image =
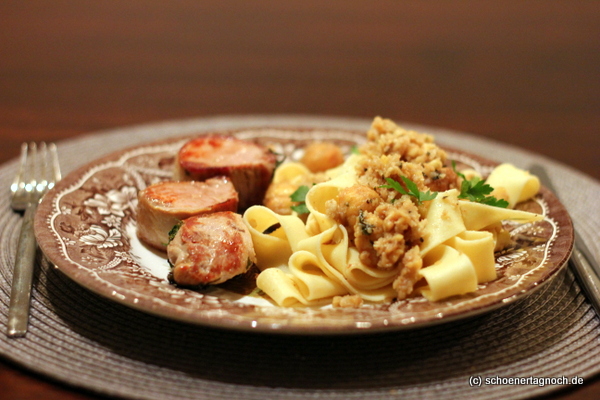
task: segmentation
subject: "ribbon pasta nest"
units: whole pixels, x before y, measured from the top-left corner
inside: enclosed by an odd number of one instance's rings
[[[277,168],[263,204],[252,206],[244,212],[243,219],[250,231],[259,270],[257,285],[273,302],[282,307],[334,305],[344,307],[358,307],[365,303],[383,303],[414,296],[423,296],[431,302],[476,291],[479,285],[496,279],[495,252],[509,246],[511,239],[502,226],[503,219],[527,223],[544,219],[541,215],[513,209],[516,204],[535,196],[541,185],[536,177],[509,164],[500,165],[484,180],[472,170],[459,171],[449,162],[445,151],[436,145],[433,136],[404,129],[389,120],[376,117],[368,131],[366,143],[343,161],[328,147],[318,150],[319,166],[288,161]],[[329,154],[338,161],[326,162]]]

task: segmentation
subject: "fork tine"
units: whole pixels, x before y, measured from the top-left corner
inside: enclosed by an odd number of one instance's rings
[[[18,192],[24,190],[25,184],[23,178],[26,168],[28,149],[28,143],[22,143],[21,148],[19,167],[18,171],[11,186],[11,191],[14,195]]]
[[[47,150],[45,142],[40,142],[36,148],[36,156],[34,160],[35,164],[34,177],[35,182],[34,191],[33,201],[37,201],[41,196],[47,184],[46,177],[47,164],[46,160],[46,156]]]
[[[39,171],[38,147],[37,143],[33,142],[28,145],[28,153],[27,166],[24,179],[26,183],[27,198],[27,202],[34,202],[38,181]]]
[[[27,204],[33,201],[33,199],[36,187],[36,182],[37,144],[32,142],[33,143],[25,143],[23,147],[25,151],[23,161],[23,168],[20,175],[21,183],[20,203],[18,207],[23,210],[27,207]]]
[[[61,175],[59,163],[58,159],[58,155],[57,146],[53,143],[48,144],[51,160],[52,175],[48,189],[51,189],[57,182],[61,180]]]
[[[41,197],[45,192],[53,187],[55,183],[61,179],[60,168],[58,162],[57,146],[53,143],[40,142],[39,149],[40,157],[38,157],[40,161],[40,166],[39,176],[43,177],[41,182],[38,182],[37,190]]]

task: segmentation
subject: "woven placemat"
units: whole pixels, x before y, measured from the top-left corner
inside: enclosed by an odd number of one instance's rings
[[[570,271],[566,270],[523,300],[485,315],[432,327],[385,333],[323,337],[261,334],[221,330],[181,323],[145,314],[97,296],[74,283],[40,257],[35,278],[29,333],[23,339],[7,339],[5,335],[10,286],[20,218],[10,210],[8,192],[0,193],[0,249],[0,354],[24,367],[65,383],[105,394],[134,399],[391,399],[457,398],[514,399],[547,393],[563,386],[555,384],[471,386],[471,377],[589,378],[600,371],[600,321],[582,294]],[[65,173],[104,154],[142,142],[207,130],[260,126],[310,126],[367,129],[370,121],[360,119],[290,116],[223,116],[148,125],[96,133],[58,143],[62,167]],[[415,127],[436,135],[437,142],[501,161],[509,161],[525,168],[534,163],[545,165],[556,182],[557,190],[593,254],[600,255],[600,215],[590,212],[600,194],[600,183],[574,170],[540,156],[474,136],[432,128]],[[0,187],[8,188],[17,165],[15,160],[0,167]]]

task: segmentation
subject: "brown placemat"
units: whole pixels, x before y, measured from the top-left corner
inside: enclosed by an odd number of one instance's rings
[[[8,195],[0,192],[0,304],[0,354],[29,369],[66,383],[106,394],[137,399],[379,399],[467,398],[504,399],[530,397],[563,387],[553,384],[470,386],[470,377],[588,378],[600,372],[600,322],[568,270],[521,301],[486,315],[427,328],[385,333],[326,337],[258,334],[201,327],[152,316],[109,301],[82,288],[40,258],[33,293],[30,330],[24,339],[7,339],[5,335],[9,292],[20,218],[10,210]],[[370,120],[289,116],[259,116],[239,117],[224,116],[148,125],[97,133],[58,143],[64,173],[103,154],[137,143],[201,131],[256,126],[312,126],[366,129]],[[472,136],[438,129],[417,127],[435,134],[438,142],[501,161],[509,161],[525,168],[534,162],[547,166],[561,196],[593,254],[598,256],[600,219],[597,213],[589,213],[600,194],[600,184],[593,179],[548,159],[508,146]],[[7,188],[16,170],[16,160],[0,167],[0,187]]]

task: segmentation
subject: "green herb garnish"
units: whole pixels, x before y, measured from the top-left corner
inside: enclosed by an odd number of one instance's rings
[[[182,220],[172,227],[172,228],[169,232],[168,236],[169,240],[167,244],[171,242],[175,237],[179,230],[183,224]]]
[[[457,171],[455,163],[453,160],[452,165],[454,170],[457,175],[463,179],[460,190],[459,198],[492,206],[507,208],[509,204],[506,200],[500,199],[489,195],[494,189],[493,187],[485,183],[482,179],[475,177],[470,180],[465,177],[465,175]]]
[[[413,181],[406,177],[402,176],[400,177],[406,186],[406,189],[397,181],[391,178],[385,178],[389,185],[381,185],[380,187],[384,188],[393,189],[402,194],[412,196],[417,200],[418,204],[420,204],[424,201],[434,200],[438,193],[439,192],[432,192],[428,190],[427,192],[423,192],[419,191],[418,186]]]
[[[304,214],[309,213],[309,209],[307,207],[305,202],[306,196],[310,188],[305,185],[301,185],[295,192],[290,195],[291,201],[298,203],[297,205],[291,205],[291,209],[299,214]]]
[[[166,246],[174,239],[179,230],[183,224],[183,220],[174,225],[173,227],[170,231],[168,235],[168,239],[169,237],[168,243],[163,244]],[[172,263],[168,257],[167,260],[169,266],[171,270],[175,267]],[[172,277],[172,271],[170,274],[169,281],[174,282],[173,278]]]

